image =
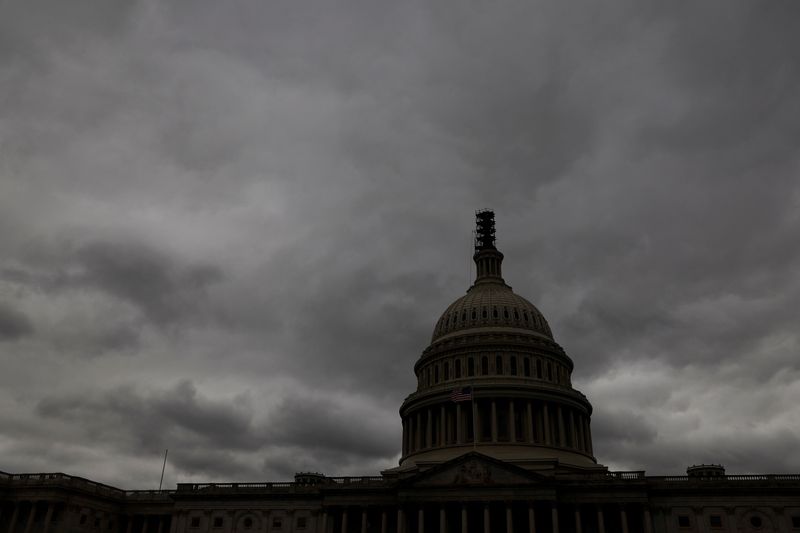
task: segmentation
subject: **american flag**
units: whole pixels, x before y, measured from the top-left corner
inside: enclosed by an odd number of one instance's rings
[[[462,388],[457,388],[453,390],[449,398],[454,402],[470,401],[472,398],[472,387],[464,387]]]

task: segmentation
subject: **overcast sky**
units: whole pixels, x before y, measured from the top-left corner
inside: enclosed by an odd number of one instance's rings
[[[412,370],[441,312],[467,289],[475,209],[495,208],[506,281],[540,308],[575,365],[574,384],[594,404],[593,431],[597,460],[611,468],[677,474],[693,463],[722,462],[730,472],[800,472],[800,30],[800,2],[665,2],[282,1],[0,0],[0,471],[62,471],[129,488],[157,487],[165,447],[170,450],[165,482],[287,480],[298,470],[318,470],[330,475],[369,475],[397,464],[401,444],[398,408],[415,383]]]

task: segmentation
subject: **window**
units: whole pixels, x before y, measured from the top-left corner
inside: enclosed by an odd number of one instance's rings
[[[512,356],[510,359],[510,372],[512,376],[516,376],[517,374],[517,360],[516,356]]]
[[[542,367],[541,360],[537,358],[536,363],[536,370],[537,378],[541,379],[542,377]]]
[[[200,517],[192,517],[190,521],[190,527],[193,528],[199,528],[200,526]]]
[[[457,359],[454,364],[455,368],[454,372],[455,374],[454,378],[460,378],[461,376],[462,367],[461,360]]]
[[[548,381],[552,381],[551,365],[548,361],[546,364],[546,373],[547,379]]]
[[[791,517],[791,520],[792,528],[796,529],[800,529],[800,515],[796,515]]]
[[[434,367],[434,383],[438,383],[439,381],[439,367],[438,365]]]
[[[495,373],[499,375],[503,375],[503,365],[502,356],[498,355],[497,357],[496,355],[495,366]]]
[[[498,317],[498,312],[497,307],[493,307],[493,318],[497,319]]]
[[[523,366],[524,376],[526,377],[530,377],[531,375],[531,370],[530,359],[529,357],[525,357],[523,362]]]
[[[754,528],[758,529],[762,527],[763,523],[763,522],[760,516],[756,515],[750,517],[750,523]]]
[[[444,363],[443,375],[443,379],[446,381],[450,379],[449,372],[449,363],[447,362]]]
[[[483,356],[481,360],[481,374],[484,375],[488,375],[489,373],[489,366],[488,357],[484,356]]]
[[[86,514],[82,514],[79,521],[80,525],[84,525],[86,524],[88,520],[88,516]]]
[[[297,523],[296,525],[297,529],[305,529],[307,526],[307,518],[305,517],[298,517],[297,519]]]
[[[273,518],[272,524],[272,528],[275,529],[281,529],[282,527],[282,519],[280,518]]]
[[[100,518],[95,518],[94,523],[94,528],[99,528],[100,526]]]
[[[216,528],[222,528],[223,526],[223,518],[221,517],[214,517],[213,522],[213,527]]]
[[[713,515],[709,516],[709,523],[710,527],[715,528],[720,528],[722,527],[722,523],[721,516],[719,515]]]
[[[478,317],[477,316],[476,310],[477,309],[473,308],[471,314],[471,319],[474,320]]]
[[[504,307],[504,318],[507,319],[509,318],[509,315],[507,307]]]
[[[467,361],[467,372],[469,377],[474,376],[475,372],[475,367],[474,360],[471,356]]]
[[[517,309],[515,307],[514,312],[514,319],[518,321],[519,319],[519,314]]]
[[[688,516],[684,515],[680,515],[677,517],[678,523],[678,527],[683,528],[689,528],[690,526],[690,521]]]
[[[243,522],[244,529],[252,529],[253,525],[253,521],[252,518],[248,517],[244,519]]]
[[[488,318],[488,313],[486,307],[483,307],[482,310],[482,318],[484,319]]]
[[[527,325],[528,322],[528,316],[527,311],[523,311],[523,315],[524,321]]]

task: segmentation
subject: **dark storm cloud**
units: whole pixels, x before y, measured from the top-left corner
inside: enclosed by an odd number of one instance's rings
[[[7,340],[14,340],[29,335],[33,332],[33,325],[26,315],[0,302],[0,341]]]
[[[198,395],[192,382],[185,381],[178,384],[172,389],[144,394],[132,388],[104,392],[95,396],[66,396],[44,398],[36,407],[36,413],[44,418],[83,424],[92,437],[104,440],[116,441],[128,451],[160,452],[171,439],[179,439],[185,443],[193,442],[190,448],[207,447],[232,451],[252,449],[260,446],[260,440],[256,430],[251,425],[251,414],[247,406],[208,400]]]
[[[167,479],[289,478],[299,468],[362,474],[392,466],[400,447],[398,406],[414,386],[413,366],[441,312],[468,287],[472,210],[495,207],[507,282],[541,309],[575,364],[575,382],[593,401],[597,459],[614,467],[679,472],[690,462],[728,462],[729,470],[800,470],[789,451],[798,444],[798,359],[800,189],[796,143],[800,121],[797,3],[712,2],[696,4],[509,2],[498,5],[357,2],[353,3],[243,2],[5,2],[0,10],[0,151],[0,300],[0,361],[2,456],[15,469],[71,470],[108,481],[150,482],[145,466],[166,447],[177,450]],[[36,425],[67,423],[57,447]]]

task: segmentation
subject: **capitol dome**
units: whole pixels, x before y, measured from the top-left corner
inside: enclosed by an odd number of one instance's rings
[[[418,389],[406,398],[400,410],[403,426],[403,441],[400,469],[428,468],[474,450],[531,470],[554,464],[585,470],[599,468],[594,458],[590,425],[592,407],[584,395],[572,387],[573,362],[554,338],[546,319],[532,303],[513,292],[502,277],[503,254],[495,247],[494,212],[487,210],[476,213],[477,228],[475,246],[476,279],[466,293],[448,306],[435,325],[430,345],[424,349],[414,367]]]
[[[468,290],[467,294],[459,298],[448,307],[436,324],[432,337],[432,341],[466,332],[472,332],[476,329],[490,328],[495,331],[523,330],[527,333],[532,333],[552,339],[552,333],[548,324],[541,312],[529,301],[513,292],[505,283],[493,281],[489,282],[479,281]]]

